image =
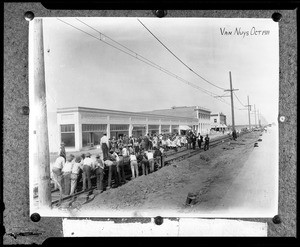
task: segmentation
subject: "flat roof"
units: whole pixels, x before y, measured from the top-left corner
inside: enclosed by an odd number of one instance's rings
[[[173,116],[169,115],[156,114],[140,112],[134,112],[124,111],[105,109],[94,108],[82,107],[67,107],[65,108],[57,108],[57,113],[77,112],[86,112],[99,113],[106,114],[123,115],[127,115],[143,117],[154,117],[174,119],[189,120],[195,121],[199,122],[197,118],[189,117]]]

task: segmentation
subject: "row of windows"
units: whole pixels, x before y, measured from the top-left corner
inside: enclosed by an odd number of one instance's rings
[[[111,125],[110,126],[110,131],[128,131],[129,127],[129,125],[119,125],[113,124]]]
[[[105,124],[82,124],[82,131],[85,132],[103,132],[103,131],[105,132],[107,128],[107,125]]]
[[[63,125],[59,126],[61,127],[61,133],[71,133],[75,131],[74,128],[74,124],[66,124],[68,125]]]
[[[158,130],[159,129],[159,125],[149,125],[148,128],[150,130],[156,130],[157,129]]]
[[[198,118],[201,119],[210,119],[210,115],[201,113],[198,113]]]

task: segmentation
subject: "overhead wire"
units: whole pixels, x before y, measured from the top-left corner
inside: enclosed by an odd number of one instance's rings
[[[131,50],[125,46],[116,41],[115,41],[106,35],[90,26],[82,21],[79,21],[82,23],[88,26],[99,33],[113,41],[134,54],[134,55],[130,54],[130,53],[119,48],[107,42],[102,39],[95,36],[71,24],[62,20],[60,18],[56,18],[60,21],[72,27],[77,30],[82,32],[114,48],[138,60],[145,63],[154,68],[158,69],[163,72],[197,89],[207,94],[212,97],[214,97],[218,95],[208,90],[204,89],[197,85],[186,80],[167,70],[148,59]],[[222,100],[219,101],[227,104],[230,105],[230,104],[222,99]],[[75,18],[78,20],[80,19]]]
[[[223,88],[209,81],[200,75],[196,72],[189,66],[185,63],[169,49],[158,37],[145,26],[143,22],[138,19],[137,19],[151,35],[166,49],[181,63],[192,72],[206,82],[215,87],[222,90],[225,90],[225,88]]]
[[[236,92],[233,92],[235,97],[236,97],[240,104],[244,107],[246,107],[241,101],[235,93]]]

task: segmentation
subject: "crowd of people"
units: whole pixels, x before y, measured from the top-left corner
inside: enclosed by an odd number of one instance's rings
[[[65,149],[62,142],[59,156],[56,160],[52,168],[54,182],[56,187],[60,192],[60,199],[62,199],[62,195],[71,195],[75,193],[80,179],[82,176],[83,190],[90,190],[92,187],[91,177],[95,174],[98,194],[104,192],[104,174],[108,171],[107,185],[106,190],[112,188],[112,179],[116,187],[126,183],[125,174],[125,168],[131,171],[131,180],[141,175],[147,175],[164,166],[163,157],[163,153],[171,149],[178,152],[178,148],[185,147],[188,149],[196,149],[196,142],[200,150],[204,141],[203,150],[209,149],[209,138],[207,134],[203,141],[203,136],[199,134],[197,135],[192,131],[188,131],[185,135],[173,134],[155,134],[136,137],[127,135],[121,136],[117,139],[115,137],[109,138],[104,134],[100,141],[101,152],[96,155],[94,160],[89,152],[75,156],[72,154],[66,155]]]

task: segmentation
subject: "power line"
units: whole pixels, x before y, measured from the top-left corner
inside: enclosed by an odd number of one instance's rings
[[[158,39],[159,38],[155,36],[139,19],[137,19],[145,28],[162,46],[166,49],[178,60],[187,68],[192,72],[202,79],[203,80],[213,86],[218,88],[222,90],[225,90],[225,88],[220,87],[211,82],[204,78],[200,75],[197,73],[185,63],[169,49],[163,42]]]
[[[58,18],[56,18],[60,21],[90,36],[120,51],[140,61],[145,63],[154,68],[158,69],[163,72],[197,89],[213,97],[217,95],[216,94],[200,87],[186,80],[167,70],[153,62],[147,59],[135,52],[126,47],[126,49],[130,51],[136,55],[134,55],[130,54],[130,53],[123,50],[89,33],[73,25]],[[224,101],[220,101],[227,104],[229,104],[228,103]],[[143,58],[144,59],[140,59],[139,57]],[[101,32],[97,31],[98,32],[102,34]],[[83,23],[85,22],[80,21]],[[104,35],[107,37],[109,36]],[[117,43],[119,42],[114,41]],[[121,45],[124,47],[126,46]],[[109,39],[113,40],[110,38],[109,38]]]
[[[235,96],[239,102],[244,108],[245,106],[240,100],[235,93],[236,92],[233,92]]]

